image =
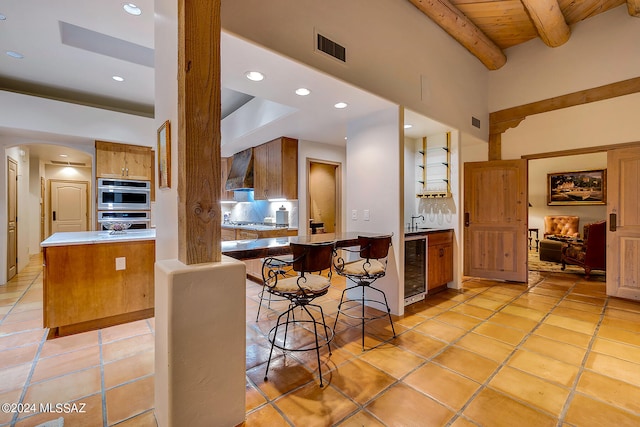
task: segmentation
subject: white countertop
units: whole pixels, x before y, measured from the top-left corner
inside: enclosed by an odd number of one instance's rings
[[[156,234],[156,229],[147,229],[145,230],[129,230],[122,234],[109,234],[109,231],[95,231],[73,232],[61,232],[55,233],[41,243],[41,247],[74,245],[93,244],[120,242],[124,242],[142,240],[155,240]]]

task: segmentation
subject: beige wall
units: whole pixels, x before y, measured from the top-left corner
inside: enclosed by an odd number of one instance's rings
[[[487,139],[488,105],[487,80],[489,72],[477,59],[408,1],[384,0],[294,0],[235,0],[222,2],[222,24],[224,29],[288,56],[428,117],[478,137]],[[346,64],[315,51],[315,30],[346,47],[347,53]],[[471,126],[471,116],[478,117],[485,126],[481,130]]]

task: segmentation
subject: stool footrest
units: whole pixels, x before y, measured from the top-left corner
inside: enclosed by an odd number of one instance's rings
[[[373,315],[368,316],[366,315],[363,317],[361,313],[357,314],[352,314],[348,311],[355,310],[362,310],[362,299],[358,300],[344,300],[338,310],[339,313],[347,317],[356,319],[373,320],[388,316],[388,312],[384,311],[377,315]],[[378,304],[387,309],[386,303],[376,300],[365,299],[365,303],[371,303]],[[346,307],[342,307],[343,305],[351,303],[354,305]]]

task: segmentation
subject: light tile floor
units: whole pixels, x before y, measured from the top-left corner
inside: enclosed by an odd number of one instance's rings
[[[407,308],[405,316],[393,318],[398,336],[393,340],[387,319],[379,319],[367,325],[366,352],[360,349],[360,328],[340,316],[330,357],[324,348],[321,355],[326,386],[320,389],[314,352],[275,355],[267,383],[263,379],[269,348],[265,335],[285,303],[274,303],[255,321],[259,286],[247,281],[246,426],[477,426],[640,426],[640,303],[606,297],[603,281],[585,281],[579,275],[530,272],[529,285],[466,279],[463,292],[445,291]],[[69,414],[0,412],[0,426],[33,426],[64,415],[65,426],[156,426],[153,408],[154,321],[150,319],[48,341],[42,325],[42,282],[41,259],[34,256],[29,266],[5,286],[0,287],[0,403],[75,403],[86,412]],[[344,281],[337,277],[328,295],[321,299],[328,322],[332,324]]]

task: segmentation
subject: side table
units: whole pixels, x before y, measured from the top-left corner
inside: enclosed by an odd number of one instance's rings
[[[539,229],[537,228],[529,228],[528,231],[528,237],[529,245],[528,247],[530,251],[532,248],[534,239],[533,238],[535,232],[535,249],[537,253],[539,249]]]

